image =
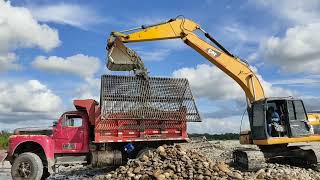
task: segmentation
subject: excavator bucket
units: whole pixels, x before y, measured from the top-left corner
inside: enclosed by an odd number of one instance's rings
[[[125,46],[123,42],[116,38],[113,43],[112,47],[109,48],[108,51],[107,68],[112,71],[128,71],[143,70],[144,68],[144,64],[140,57],[138,56],[136,52],[129,48]]]

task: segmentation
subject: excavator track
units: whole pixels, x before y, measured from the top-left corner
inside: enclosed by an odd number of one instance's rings
[[[303,146],[298,148],[300,149],[294,153],[293,153],[296,157],[300,159],[301,160],[297,162],[304,163],[301,165],[305,166],[308,166],[313,169],[319,171],[320,171],[320,149],[311,147],[309,146]]]
[[[320,149],[316,149],[309,146],[287,146],[289,147],[282,146],[282,148],[277,147],[271,148],[274,146],[266,148],[261,148],[260,150],[248,148],[242,149],[238,149],[233,152],[233,160],[235,165],[242,169],[249,171],[256,171],[260,169],[265,167],[267,162],[269,163],[288,164],[296,166],[300,166],[306,168],[311,168],[315,170],[320,171]]]
[[[255,171],[265,167],[266,163],[265,162],[265,158],[263,152],[255,149],[251,149],[247,148],[245,149],[238,149],[234,151],[233,152],[233,157],[235,165],[242,169],[248,170],[249,171]]]

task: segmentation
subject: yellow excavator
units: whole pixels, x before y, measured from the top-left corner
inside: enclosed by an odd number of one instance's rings
[[[265,162],[286,160],[298,162],[318,168],[320,154],[310,146],[293,145],[289,143],[293,143],[320,141],[320,136],[313,134],[312,127],[309,122],[307,114],[302,100],[291,97],[266,97],[262,85],[254,71],[250,69],[249,64],[231,53],[196,23],[183,17],[178,17],[161,23],[135,28],[119,32],[112,32],[108,39],[107,45],[108,55],[107,66],[110,70],[117,71],[135,71],[137,75],[147,78],[147,73],[142,61],[134,51],[124,45],[124,43],[173,39],[180,39],[186,44],[195,50],[220,69],[238,83],[244,91],[247,98],[247,108],[250,124],[250,131],[240,132],[240,144],[256,144],[260,148],[248,148],[238,149],[233,152],[234,162],[247,170],[255,170],[263,167]],[[207,39],[211,41],[214,45],[196,35],[196,31],[202,32]],[[274,113],[279,114],[276,122],[273,116]],[[310,118],[315,118],[316,114],[311,114]]]

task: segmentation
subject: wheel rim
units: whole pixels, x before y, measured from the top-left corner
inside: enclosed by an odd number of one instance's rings
[[[30,176],[31,172],[31,166],[29,162],[25,161],[24,161],[20,163],[18,167],[18,172],[20,176],[21,177],[28,178]]]

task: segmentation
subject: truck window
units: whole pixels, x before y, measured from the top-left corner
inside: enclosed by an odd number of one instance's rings
[[[82,125],[82,117],[80,116],[70,115],[66,115],[66,119],[65,117],[63,125],[65,128],[66,126],[71,127],[81,127]]]

